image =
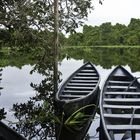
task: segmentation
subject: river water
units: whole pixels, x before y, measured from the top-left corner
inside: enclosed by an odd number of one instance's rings
[[[15,66],[8,66],[2,67],[2,77],[1,84],[0,86],[4,88],[0,91],[1,92],[0,101],[1,108],[5,108],[5,110],[7,113],[6,118],[4,121],[7,125],[9,121],[16,121],[12,110],[13,104],[20,103],[26,103],[29,99],[37,94],[36,90],[30,86],[31,83],[38,84],[44,79],[44,75],[41,74],[37,72],[35,72],[32,74],[30,74],[31,70],[33,69],[34,65],[26,64],[21,67],[20,68]],[[139,63],[136,59],[132,58],[133,59],[126,59],[128,58],[122,54],[123,56],[119,54],[121,58],[116,58],[118,57],[114,54],[115,56],[111,59],[115,59],[112,61],[109,57],[104,60],[102,55],[106,55],[101,53],[100,53],[97,58],[94,54],[94,64],[97,69],[98,70],[101,77],[100,87],[101,89],[104,82],[108,75],[111,71],[117,64],[121,64],[122,65],[130,72],[135,76],[138,77],[140,76],[140,72]],[[81,66],[82,66],[85,61],[90,61],[90,60],[93,62],[93,58],[91,59],[91,56],[87,58],[86,58],[85,54],[81,54],[81,56],[73,57],[74,54],[68,54],[71,55],[68,57],[64,57],[59,63],[58,68],[61,73],[61,76],[60,76],[62,80],[60,84],[59,85],[67,78],[76,70]],[[91,138],[89,139],[94,139],[98,140],[98,133],[96,136],[96,130],[99,126],[100,116],[97,114],[93,121],[88,133]],[[120,54],[123,51],[119,51]],[[131,56],[127,57],[131,57],[133,56]],[[106,65],[104,63],[105,61]],[[111,52],[106,52],[109,53]]]

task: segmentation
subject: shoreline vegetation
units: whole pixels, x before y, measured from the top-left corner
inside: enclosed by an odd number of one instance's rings
[[[132,71],[140,71],[140,64],[138,63],[140,60],[139,54],[140,52],[140,46],[126,46],[122,45],[118,46],[114,45],[115,46],[109,46],[103,45],[105,46],[62,46],[60,49],[59,60],[60,64],[66,57],[66,59],[70,59],[72,58],[76,60],[82,60],[85,62],[90,61],[96,65],[100,65],[104,68],[109,68],[116,65],[129,65],[132,69]],[[18,49],[19,53],[17,52],[12,53],[10,52],[10,48],[2,48],[4,49],[0,50],[1,55],[0,56],[1,61],[0,62],[0,67],[13,66],[20,68],[25,65],[34,65],[38,63],[38,56],[42,58],[43,51],[42,49],[42,52],[36,50],[38,50],[37,48],[33,49],[28,52],[23,52],[19,50]],[[47,54],[46,59],[47,60],[49,56],[47,56],[52,54]]]
[[[104,23],[99,26],[85,25],[84,24],[83,28],[81,32],[71,32],[69,36],[67,38],[67,35],[63,33],[59,32],[59,41],[62,47],[63,46],[84,46],[113,47],[117,46],[121,47],[125,47],[127,46],[131,47],[135,46],[136,48],[140,46],[140,19],[131,18],[130,22],[127,26],[118,23],[114,25],[113,25],[109,22]],[[53,43],[53,35],[54,35],[53,31],[50,31],[46,29],[40,32],[39,30],[32,29],[31,28],[29,33],[28,34],[26,30],[22,32],[17,29],[14,29],[11,31],[6,28],[0,28],[0,46],[7,47],[7,46],[18,50],[22,48],[25,52],[37,46],[45,47],[44,48],[53,46],[52,41]]]
[[[104,45],[100,46],[62,46],[62,49],[75,48],[140,48],[140,45],[128,46],[130,45]]]

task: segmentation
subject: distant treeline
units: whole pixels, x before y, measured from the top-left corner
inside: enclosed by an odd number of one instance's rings
[[[128,26],[117,23],[116,25],[113,25],[109,22],[101,24],[103,25],[97,26],[92,26],[84,25],[83,28],[83,32],[81,33],[71,33],[67,39],[64,34],[60,33],[60,45],[67,46],[89,46],[108,45],[140,45],[140,19],[138,19],[132,18]],[[15,29],[11,30],[2,28],[0,30],[0,46],[11,46],[11,47],[28,49],[31,48],[38,46],[43,46],[44,44],[51,47],[53,42],[53,32],[47,31],[49,30],[39,31],[32,28],[30,29],[25,29],[19,30]]]
[[[110,45],[140,45],[140,19],[138,19],[132,18],[128,26],[117,23],[116,25],[111,25],[111,23],[109,22],[101,24],[103,25],[97,26],[91,26],[85,25],[83,28],[83,32],[81,33],[74,33],[69,36],[67,40],[66,44],[72,46],[79,46],[83,45],[85,46]]]

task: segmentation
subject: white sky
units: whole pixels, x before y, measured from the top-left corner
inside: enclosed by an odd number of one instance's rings
[[[119,23],[127,25],[129,24],[131,18],[140,18],[140,0],[105,0],[103,1],[103,5],[101,5],[97,2],[100,0],[93,0],[94,8],[94,10],[89,14],[88,21],[86,21],[86,24],[94,26],[95,25],[102,25],[100,24],[107,22],[111,22],[114,26],[114,24]]]

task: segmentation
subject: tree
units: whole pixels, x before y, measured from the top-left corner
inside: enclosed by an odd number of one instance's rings
[[[95,26],[95,27],[85,25],[83,28],[84,43],[83,44],[87,46],[100,45],[100,31],[99,27]]]
[[[37,38],[41,43],[41,47],[43,46],[44,51],[44,55],[42,56],[41,61],[47,56],[47,60],[49,58],[54,60],[53,70],[56,74],[54,76],[53,83],[50,90],[54,90],[54,94],[56,92],[58,80],[57,66],[58,56],[58,51],[57,49],[59,45],[58,38],[58,31],[74,32],[75,28],[78,28],[80,24],[81,26],[83,23],[83,19],[84,19],[88,16],[88,12],[92,9],[92,0],[57,0],[2,0],[0,3],[0,16],[1,20],[0,23],[0,27],[3,28],[8,29],[14,39],[15,43],[12,43],[17,47],[20,42],[29,33],[33,38]],[[23,128],[24,129],[24,126],[30,126],[30,122],[34,121],[34,118],[32,119],[29,115],[29,119],[26,115],[26,111],[23,110],[26,108],[31,107],[27,111],[31,112],[33,107],[34,108],[35,103],[33,102],[28,102],[28,104],[25,104],[21,105],[21,109],[18,105],[13,106],[16,112],[15,115],[19,119],[21,123],[25,121],[27,122],[27,124],[23,125],[23,127],[17,126],[20,128],[18,129]],[[52,92],[46,92],[46,90],[49,90],[45,88],[45,96],[47,101],[51,100],[51,101],[50,105],[53,105],[54,100],[52,100],[49,97],[53,95]],[[54,37],[52,43],[49,39],[48,33]],[[39,36],[42,32],[44,34],[43,38]],[[45,126],[46,128],[46,123],[47,119],[48,118],[42,119],[45,120]],[[37,109],[37,110],[38,115],[41,111]],[[37,33],[32,29],[36,29],[38,31]],[[47,97],[46,93],[47,93],[51,94]],[[47,117],[48,113],[43,116]],[[44,84],[49,84],[48,81]],[[18,112],[23,112],[19,115]],[[38,89],[40,89],[35,86],[34,87]],[[38,122],[35,121],[36,122],[38,127]],[[51,79],[52,75],[48,75],[50,76]],[[50,74],[47,70],[49,69],[45,70]],[[50,65],[52,66],[52,62]],[[46,80],[42,83],[46,82]],[[52,109],[51,111],[54,113]],[[43,112],[45,112],[44,109]],[[19,46],[21,45],[20,43]],[[36,110],[36,105],[35,108]],[[45,138],[47,137],[46,135]]]
[[[66,44],[70,45],[71,46],[78,46],[83,45],[83,33],[72,33],[67,40]]]

